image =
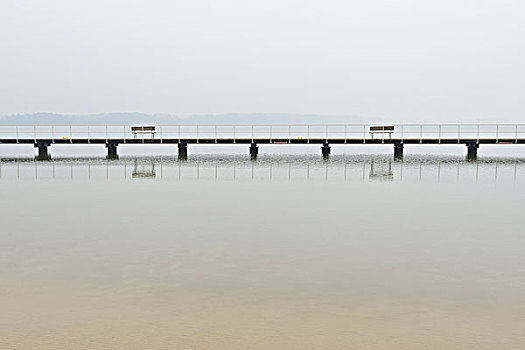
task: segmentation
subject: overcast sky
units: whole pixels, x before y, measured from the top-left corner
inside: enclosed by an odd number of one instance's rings
[[[161,112],[177,114],[266,112],[351,115],[377,120],[437,122],[444,121],[525,121],[525,0],[430,0],[309,0],[85,0],[0,0],[0,114],[40,112],[87,113],[135,111],[149,113]]]

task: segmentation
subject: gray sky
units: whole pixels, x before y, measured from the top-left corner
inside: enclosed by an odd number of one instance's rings
[[[525,121],[525,1],[521,0],[424,0],[375,1],[329,0],[147,0],[0,0],[0,114],[40,112],[87,113],[135,111],[149,113],[161,112],[179,114],[264,112],[353,115],[373,119],[432,122],[449,121]]]

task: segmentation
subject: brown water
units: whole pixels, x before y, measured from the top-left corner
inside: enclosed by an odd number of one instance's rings
[[[154,161],[155,178],[149,178],[152,160],[108,162],[100,161],[58,161],[54,164],[13,161],[2,163],[0,256],[0,349],[474,349],[523,349],[525,345],[525,232],[522,218],[525,188],[525,166],[520,162],[484,162],[477,164],[444,160],[408,161],[402,165],[377,158],[373,170],[370,159],[335,160],[328,163],[299,160],[266,159],[251,168],[251,163],[225,159],[194,162]]]

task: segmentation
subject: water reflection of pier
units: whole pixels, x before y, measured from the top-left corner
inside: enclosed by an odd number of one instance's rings
[[[370,166],[369,179],[372,181],[393,181],[394,177],[392,170],[392,163],[390,160],[387,162],[380,162],[378,165],[375,161],[371,161]]]
[[[155,161],[152,161],[148,163],[139,163],[138,159],[134,159],[134,165],[132,173],[132,178],[156,178],[155,165]]]
[[[170,159],[166,160],[160,159],[139,158],[112,162],[101,160],[56,160],[44,163],[30,160],[3,160],[0,164],[0,180],[21,179],[138,179],[175,180],[264,180],[276,181],[283,180],[311,180],[359,182],[377,181],[400,182],[424,182],[475,183],[479,182],[492,183],[515,183],[522,179],[525,183],[525,162],[517,161],[496,160],[471,162],[452,160],[430,160],[395,162],[380,159],[362,160],[351,159],[332,162],[315,161],[300,159],[293,161],[272,160],[258,163],[233,159],[179,161]]]

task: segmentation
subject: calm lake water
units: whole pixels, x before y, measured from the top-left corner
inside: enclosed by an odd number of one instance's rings
[[[336,155],[326,162],[315,156],[261,156],[257,162],[250,162],[245,155],[223,156],[195,155],[183,163],[172,157],[123,157],[119,160],[61,158],[50,162],[35,162],[30,159],[3,159],[0,165],[0,277],[0,349],[498,349],[521,349],[525,348],[525,232],[522,217],[525,198],[525,160],[506,158],[483,158],[477,162],[465,162],[462,157],[406,156],[404,162],[395,162],[387,155]]]

